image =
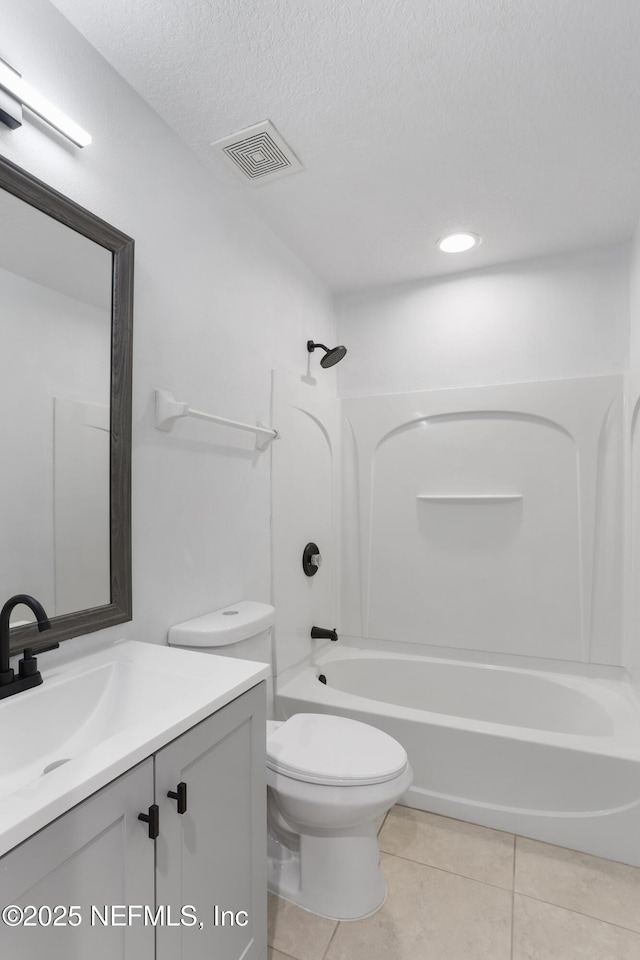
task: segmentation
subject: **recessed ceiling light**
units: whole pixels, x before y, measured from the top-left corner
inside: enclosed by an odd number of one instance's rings
[[[458,233],[445,236],[438,241],[437,245],[441,251],[449,253],[457,253],[466,251],[472,248],[480,241],[476,235],[468,233]]]

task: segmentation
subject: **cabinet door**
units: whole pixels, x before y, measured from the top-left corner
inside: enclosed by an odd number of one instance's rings
[[[154,930],[138,922],[133,925],[103,926],[97,918],[92,919],[91,906],[97,906],[103,915],[105,907],[134,904],[154,905],[154,844],[148,837],[148,826],[136,818],[153,802],[153,762],[150,758],[68,812],[0,859],[0,908],[13,903],[20,907],[79,907],[80,925],[70,926],[68,917],[58,911],[58,923],[66,919],[66,925],[8,927],[0,921],[0,957],[14,960],[41,960],[47,958],[79,960],[154,960]],[[38,917],[44,924],[49,920],[46,908]],[[122,923],[125,914],[116,912],[116,921]]]
[[[261,960],[266,956],[266,885],[265,686],[263,682],[161,750],[156,756],[156,800],[160,808],[160,835],[156,844],[156,890],[158,904],[167,904],[173,917],[186,905],[196,907],[198,925],[158,929],[156,960]],[[187,783],[187,811],[182,815],[177,812],[177,801],[166,796],[181,782]]]

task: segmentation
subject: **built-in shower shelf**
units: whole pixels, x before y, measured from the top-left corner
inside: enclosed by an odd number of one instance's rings
[[[479,504],[502,503],[518,501],[523,499],[523,494],[469,494],[463,495],[431,494],[417,495],[416,499],[420,501],[425,501],[437,503],[458,504]]]

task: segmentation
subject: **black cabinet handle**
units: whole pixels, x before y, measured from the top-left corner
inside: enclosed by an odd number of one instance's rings
[[[158,805],[154,803],[148,809],[148,814],[140,813],[138,816],[138,820],[148,823],[148,835],[150,839],[155,840],[159,835],[159,809]]]
[[[167,795],[169,798],[177,800],[177,812],[181,815],[187,811],[187,783],[183,781],[177,784],[177,791],[168,791]]]

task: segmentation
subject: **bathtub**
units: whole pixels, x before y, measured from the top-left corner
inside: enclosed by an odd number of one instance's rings
[[[401,802],[414,807],[640,866],[640,697],[628,680],[391,653],[382,651],[344,648],[332,650],[279,687],[276,703],[281,718],[300,712],[336,713],[375,725],[402,742],[414,772],[414,783]]]

